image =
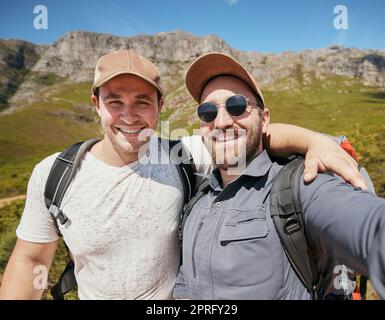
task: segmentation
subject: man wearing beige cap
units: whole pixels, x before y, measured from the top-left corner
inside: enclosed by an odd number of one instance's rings
[[[43,195],[48,175],[59,154],[54,154],[41,161],[34,169],[29,183],[25,208],[17,233],[18,239],[4,275],[0,292],[0,297],[10,299],[39,299],[44,289],[36,284],[36,266],[42,266],[49,270],[58,244],[57,224],[74,262],[74,273],[78,286],[78,294],[81,299],[166,299],[171,297],[180,263],[180,250],[177,234],[179,215],[184,203],[182,184],[175,165],[141,161],[143,157],[152,158],[159,150],[159,139],[153,135],[163,104],[163,91],[160,85],[160,75],[155,65],[131,50],[119,50],[102,56],[96,66],[94,83],[92,87],[92,100],[100,119],[104,135],[102,140],[93,145],[81,160],[80,166],[61,202],[61,214],[65,214],[66,220],[58,222],[52,220]],[[358,184],[362,182],[356,174],[354,163],[334,144],[321,138],[312,140],[309,131],[291,127],[284,130],[275,126],[276,134],[294,140],[304,137],[295,150],[290,142],[288,146],[274,133],[270,134],[271,148],[281,151],[310,151],[310,174],[316,174],[318,164],[325,162],[345,176]],[[205,174],[211,170],[211,159],[199,136],[183,138],[183,142],[193,155],[197,172]],[[334,157],[329,157],[328,148],[333,150]],[[316,149],[321,150],[321,158],[316,155]],[[291,137],[286,137],[286,132],[293,133]]]
[[[377,197],[371,192],[353,187],[335,175],[322,173],[310,184],[304,184],[302,162],[298,158],[285,167],[271,160],[262,143],[262,136],[266,133],[269,123],[269,112],[257,83],[238,61],[222,53],[212,53],[199,57],[190,67],[186,76],[186,84],[189,91],[198,104],[197,111],[200,121],[201,133],[214,161],[215,169],[194,198],[186,207],[193,209],[185,212],[186,219],[183,223],[183,260],[173,297],[180,299],[304,299],[348,298],[352,293],[356,283],[342,286],[338,279],[338,272],[346,266],[364,275],[369,275],[378,293],[385,298],[385,200]],[[246,168],[238,167],[245,160]],[[221,156],[225,159],[220,162],[216,161]]]

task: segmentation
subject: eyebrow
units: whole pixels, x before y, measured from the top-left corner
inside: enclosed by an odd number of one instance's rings
[[[121,95],[113,93],[109,93],[103,98],[106,99],[120,99],[122,98]]]
[[[121,95],[114,93],[109,93],[103,98],[106,99],[121,99],[122,97]],[[146,94],[140,94],[136,96],[135,95],[135,99],[146,99],[152,101],[154,100],[148,95]]]
[[[136,96],[135,95],[135,99],[144,99],[152,101],[154,100],[148,95],[146,94],[140,94]]]

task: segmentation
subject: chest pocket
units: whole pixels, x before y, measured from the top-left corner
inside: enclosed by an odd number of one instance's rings
[[[218,252],[221,262],[217,268],[226,283],[233,286],[246,286],[253,285],[264,282],[272,277],[274,270],[269,233],[268,224],[266,220],[266,209],[263,205],[252,209],[240,210],[232,209],[225,213],[224,223],[223,223],[218,236],[219,243],[218,247]]]

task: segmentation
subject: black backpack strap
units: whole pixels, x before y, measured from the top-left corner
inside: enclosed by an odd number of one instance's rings
[[[73,260],[70,260],[66,266],[60,277],[58,281],[51,289],[51,294],[54,300],[64,300],[64,295],[66,294],[77,286],[76,277],[75,279],[74,270],[74,264]]]
[[[359,288],[359,290],[362,300],[366,300],[367,286],[368,277],[366,276],[360,275]]]
[[[167,140],[159,138],[160,144],[164,150],[168,150],[170,157],[171,162],[177,166],[178,172],[181,179],[183,185],[184,195],[184,203],[187,203],[193,196],[195,192],[196,184],[196,174],[195,176],[196,168],[192,156],[184,145],[181,140]]]
[[[45,187],[44,197],[46,206],[52,218],[58,234],[61,238],[61,233],[59,229],[57,219],[63,225],[69,220],[60,208],[64,195],[75,175],[82,159],[84,155],[93,145],[100,140],[92,139],[85,142],[76,143],[65,150],[57,157],[50,171]],[[55,300],[63,300],[66,293],[75,288],[77,284],[74,272],[74,263],[72,259],[67,245],[65,244],[68,253],[69,261],[56,284],[51,289],[51,294]]]
[[[95,139],[92,139],[87,141],[74,144],[61,153],[56,159],[50,171],[45,187],[44,195],[46,206],[52,218],[58,233],[61,237],[60,231],[58,227],[57,220],[63,225],[69,220],[60,208],[63,197],[70,184],[85,153],[99,140]]]
[[[274,179],[270,195],[270,207],[271,215],[285,252],[292,267],[303,284],[311,294],[313,299],[321,299],[320,287],[322,279],[317,269],[315,261],[308,243],[304,227],[299,190],[301,176],[304,168],[303,159],[297,158],[283,167]]]

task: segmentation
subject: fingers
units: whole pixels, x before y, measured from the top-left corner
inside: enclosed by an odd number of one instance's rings
[[[318,170],[318,165],[317,161],[313,158],[314,159],[306,159],[304,163],[304,181],[305,183],[309,183],[313,181],[317,176]]]
[[[330,170],[334,172],[338,175],[342,177],[346,182],[351,184],[354,187],[359,187],[362,189],[368,189],[368,187],[362,175],[359,173],[358,166],[357,162],[349,156],[349,158],[345,158],[338,161],[333,162],[331,166],[330,165]]]
[[[367,190],[368,188],[368,187],[364,179],[361,174],[357,171],[358,172],[353,172],[349,175],[352,176],[346,181],[348,182],[354,187],[359,187],[362,189]]]
[[[352,158],[350,156],[346,158],[344,159],[346,159],[348,163],[344,166],[338,167],[340,168],[335,168],[337,173],[341,176],[349,183],[354,187],[359,187],[362,189],[368,189],[368,187],[363,177],[360,173],[358,169],[358,165],[356,161]]]

